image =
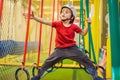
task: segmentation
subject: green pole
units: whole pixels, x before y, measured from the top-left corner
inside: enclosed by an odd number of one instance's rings
[[[91,30],[90,23],[88,23],[88,28],[89,32],[88,30],[89,43],[89,47],[90,59],[91,57],[91,49],[92,51],[93,57],[95,65],[96,64],[97,64],[95,52],[93,43],[92,34]],[[86,0],[86,6],[87,18],[89,18],[89,0]]]
[[[83,7],[83,0],[80,0],[80,25],[83,29],[84,27],[84,20]]]
[[[84,26],[84,22],[83,9],[83,0],[80,0],[80,25],[82,28],[83,30]],[[83,41],[83,45],[81,45],[80,40],[81,40],[81,36],[79,34],[78,37],[78,44],[79,50],[80,48],[85,49],[84,44],[84,38],[82,36]],[[77,75],[77,70],[73,69],[73,75],[72,80],[77,80],[77,76],[76,73]],[[84,52],[85,52],[85,51],[84,50]]]
[[[84,28],[84,15],[83,4],[83,0],[80,0],[80,25],[82,28],[83,30]],[[85,45],[84,37],[82,35],[82,41],[83,39],[82,45],[80,45],[81,43],[80,42],[81,38],[79,34],[79,47],[80,49],[80,46],[85,53],[85,47],[84,43]]]
[[[111,54],[112,68],[112,80],[120,80],[120,64],[119,59],[120,55],[119,51],[120,47],[120,27],[119,20],[119,16],[118,12],[119,14],[118,10],[119,12],[118,5],[118,0],[108,0],[109,15],[110,30],[110,34],[111,44]]]
[[[91,58],[91,52],[90,39],[90,28],[91,30],[90,25],[88,22],[88,31],[89,29],[88,34],[88,45],[89,51],[88,49],[89,55],[90,60]],[[88,19],[89,17],[89,0],[86,0],[86,11],[87,15],[86,15]]]

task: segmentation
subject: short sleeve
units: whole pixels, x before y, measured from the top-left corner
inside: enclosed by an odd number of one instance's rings
[[[57,26],[59,22],[57,21],[53,21],[52,23],[52,27],[57,27]]]
[[[75,28],[75,32],[78,33],[79,33],[83,30],[78,26],[76,24]]]

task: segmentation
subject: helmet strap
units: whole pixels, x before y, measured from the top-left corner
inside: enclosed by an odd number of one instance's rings
[[[61,20],[64,22],[68,20],[72,21],[71,20],[73,19],[72,15],[70,18],[66,18],[65,20]]]

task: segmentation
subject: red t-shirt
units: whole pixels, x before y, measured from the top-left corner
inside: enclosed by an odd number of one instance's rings
[[[75,31],[76,33],[80,33],[82,29],[78,26],[74,24],[72,24],[68,27],[65,27],[61,21],[54,21],[56,22],[52,22],[52,28],[53,26],[56,30],[56,37],[55,41],[56,43],[55,44],[57,48],[63,48],[72,46],[76,44],[76,41],[74,39],[75,35]]]

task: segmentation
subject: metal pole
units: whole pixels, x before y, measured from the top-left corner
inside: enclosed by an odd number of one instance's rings
[[[119,14],[118,10],[119,12],[118,5],[118,0],[108,0],[109,15],[109,19],[110,23],[109,21],[110,25],[110,32],[111,46],[111,52],[112,66],[112,80],[120,80],[120,64],[119,59],[120,53],[119,52],[120,44],[119,40],[120,42],[120,30],[119,17],[117,16],[119,16],[118,12]]]

